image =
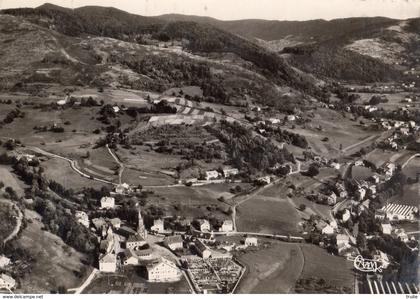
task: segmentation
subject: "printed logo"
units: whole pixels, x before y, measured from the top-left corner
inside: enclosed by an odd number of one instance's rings
[[[380,260],[364,259],[363,256],[359,255],[354,260],[354,267],[358,270],[364,272],[372,272],[376,273],[377,272],[381,273],[383,270],[382,261]]]

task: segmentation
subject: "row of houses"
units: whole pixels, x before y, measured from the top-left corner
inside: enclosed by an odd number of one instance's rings
[[[214,170],[206,171],[205,174],[205,179],[208,180],[218,179],[220,177],[228,178],[236,176],[239,172],[240,171],[236,168],[223,168],[221,172],[217,171],[219,170]]]

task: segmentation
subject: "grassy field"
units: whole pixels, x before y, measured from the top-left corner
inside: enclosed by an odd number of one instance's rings
[[[395,110],[408,104],[410,104],[410,106],[416,106],[418,110],[418,103],[401,103],[401,101],[405,99],[405,97],[410,95],[410,93],[400,92],[393,94],[386,94],[388,101],[387,103],[381,103],[376,106],[385,110]],[[362,97],[357,102],[357,103],[362,104],[369,101],[372,97],[373,96],[379,94],[371,93],[357,93]]]
[[[261,195],[258,195],[244,203],[237,208],[237,223],[238,231],[267,233],[280,234],[297,234],[299,231],[298,225],[300,218],[296,208],[286,199]]]
[[[259,294],[277,293],[276,294],[293,292],[293,288],[296,281],[300,276],[303,268],[304,260],[300,245],[276,242],[268,242],[268,248],[255,250],[250,250],[245,253],[238,256],[239,261],[248,268],[237,290],[237,293],[246,294],[246,293]],[[260,239],[260,244],[264,242]]]
[[[339,154],[340,145],[345,148],[358,142],[371,135],[371,133],[364,130],[358,123],[354,122],[338,113],[329,109],[317,109],[314,116],[310,124],[304,127],[296,126],[296,128],[288,128],[288,130],[302,135],[306,137],[313,151],[318,154],[327,155]],[[321,141],[324,137],[328,137],[330,141],[326,142]],[[322,131],[318,129],[322,127]]]
[[[318,278],[322,278],[327,281],[338,287],[344,287],[353,288],[353,275],[352,270],[353,268],[352,263],[341,257],[333,256],[323,249],[319,247],[310,245],[302,246],[304,257],[304,265],[302,275],[300,278],[309,278],[313,277]]]
[[[169,215],[177,215],[189,217],[216,217],[219,219],[228,219],[231,217],[225,214],[229,206],[217,200],[221,195],[226,193],[229,188],[236,185],[226,185],[226,189],[219,192],[216,191],[210,186],[194,187],[183,187],[185,186],[166,188],[153,188],[154,194],[152,198],[148,199],[149,203],[166,210]]]
[[[11,168],[3,165],[1,165],[0,168],[0,179],[4,184],[4,188],[8,187],[12,187],[19,197],[24,195],[24,188],[27,186],[17,178],[15,174],[11,172]]]
[[[26,249],[35,260],[30,266],[30,270],[21,281],[20,288],[16,291],[19,293],[48,293],[52,290],[56,290],[59,286],[63,286],[67,288],[73,288],[79,286],[83,280],[75,276],[74,271],[79,271],[83,265],[80,260],[85,257],[68,246],[58,237],[46,231],[42,230],[43,225],[38,219],[41,217],[33,211],[25,210],[25,217],[30,223],[22,232],[20,237],[17,241],[20,247]]]
[[[88,186],[99,189],[106,184],[91,180],[83,177],[78,174],[72,170],[68,162],[60,159],[55,158],[51,158],[46,161],[41,163],[45,170],[45,174],[48,179],[56,181],[62,185],[66,188],[71,188],[74,190],[80,190],[84,187]]]
[[[371,170],[370,168],[358,166],[353,166],[352,169],[352,176],[354,179],[361,180],[365,180],[370,177],[374,174]]]

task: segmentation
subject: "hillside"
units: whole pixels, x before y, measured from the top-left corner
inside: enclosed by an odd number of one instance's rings
[[[81,38],[90,35],[113,38],[129,42],[134,42],[149,45],[155,45],[160,42],[172,42],[177,41],[181,43],[183,47],[193,53],[205,56],[214,53],[221,55],[232,53],[242,60],[251,63],[248,67],[270,80],[275,84],[283,86],[289,86],[297,90],[319,98],[323,97],[323,93],[314,85],[311,78],[294,70],[281,58],[273,52],[250,41],[207,24],[202,24],[190,22],[165,22],[156,18],[144,17],[127,13],[113,8],[95,7],[89,6],[76,9],[72,11],[57,8],[51,5],[45,5],[34,9],[13,9],[5,10],[1,13],[22,17],[30,22],[61,33],[67,36],[72,36]]]
[[[258,42],[262,46],[276,52],[282,53],[290,64],[306,72],[312,73],[320,77],[334,79],[364,83],[371,82],[396,80],[401,77],[402,72],[417,66],[418,62],[419,19],[412,19],[404,21],[380,17],[372,18],[352,18],[327,21],[323,20],[295,21],[242,20],[234,21],[222,21],[211,18],[171,14],[159,16],[160,20],[173,21],[191,21],[210,24],[216,27]]]

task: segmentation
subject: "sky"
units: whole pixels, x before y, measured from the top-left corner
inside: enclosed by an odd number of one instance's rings
[[[193,15],[208,16],[224,20],[251,19],[288,20],[330,19],[350,17],[362,17],[383,16],[400,19],[420,17],[420,0],[117,0],[43,0],[0,0],[0,9],[22,7],[35,7],[47,2],[62,6],[73,8],[89,5],[112,6],[136,14],[151,16],[173,13]]]

